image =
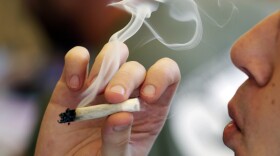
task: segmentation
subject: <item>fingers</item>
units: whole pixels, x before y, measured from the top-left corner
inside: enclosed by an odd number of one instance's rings
[[[116,103],[124,101],[124,100],[128,99],[132,92],[141,85],[145,78],[146,72],[145,68],[140,64],[138,62],[132,61],[131,62],[127,62],[123,64],[119,70],[114,76],[112,80],[111,80],[106,88],[105,92],[105,96],[108,101],[112,103]]]
[[[65,56],[65,64],[62,75],[61,80],[62,81],[66,82],[67,85],[69,89],[76,91],[81,89],[83,85],[87,74],[87,70],[89,61],[90,58],[89,53],[85,48],[77,46],[77,47],[72,48]]]
[[[129,145],[131,128],[133,120],[133,117],[131,113],[127,113],[123,112],[124,113],[120,113],[114,114],[108,117],[102,131],[102,143],[103,141],[102,150],[102,156],[113,156],[111,155],[118,156],[122,156],[129,155],[129,149],[128,147]]]
[[[129,52],[127,47],[124,43],[118,42],[109,42],[104,46],[96,58],[92,67],[90,74],[88,78],[88,83],[91,83],[93,79],[97,76],[100,70],[102,63],[105,58],[111,58],[114,59],[110,61],[115,61],[119,62],[118,66],[122,65],[127,60]],[[107,57],[105,56],[108,55]]]
[[[176,62],[168,58],[163,58],[155,63],[148,71],[146,76],[145,72],[145,68],[140,64],[136,62],[128,62],[123,65],[110,82],[107,87],[105,92],[105,96],[108,101],[112,103],[117,103],[128,99],[132,92],[140,86],[142,85],[140,93],[141,98],[145,100],[146,102],[150,103],[154,102],[161,97],[168,87],[179,82],[181,77],[179,68]]]
[[[128,62],[122,65],[120,69],[116,74],[108,85],[106,89],[105,95],[107,100],[111,99],[112,100],[115,95],[115,102],[123,98],[128,98],[132,91],[142,85],[140,95],[142,99],[149,103],[153,103],[158,100],[162,102],[158,103],[164,103],[169,104],[170,100],[176,89],[176,87],[179,82],[181,77],[179,69],[177,64],[173,60],[166,58],[164,58],[155,63],[148,71],[145,75],[145,70],[143,66],[136,62]],[[133,117],[131,113],[123,113],[112,114],[107,120],[104,127],[103,126],[102,137],[103,141],[102,154],[106,156],[113,155],[127,155],[131,154],[129,150],[130,145],[131,125],[133,121]],[[166,117],[167,109],[158,107],[153,112],[159,115],[158,111]],[[145,128],[146,130],[151,131],[161,128],[164,122],[159,123],[155,129],[148,129],[152,126],[147,123],[148,128]],[[165,121],[161,117],[157,118],[157,123],[161,118],[161,121]],[[134,116],[137,118],[134,120],[140,120],[139,116]],[[113,88],[117,86],[121,86],[122,87]]]
[[[163,58],[158,61],[148,70],[145,81],[142,86],[140,93],[141,98],[145,101],[149,103],[152,103],[159,99],[169,86],[179,83],[181,77],[179,68],[176,62],[168,58]]]

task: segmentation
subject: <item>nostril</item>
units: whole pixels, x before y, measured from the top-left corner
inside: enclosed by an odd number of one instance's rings
[[[245,67],[239,67],[239,69],[245,73],[249,78],[249,79],[254,80],[257,84],[257,85],[261,87],[266,85],[269,81],[271,79],[272,73],[272,69],[270,65],[266,64],[261,64],[263,65],[258,64],[254,63],[256,64],[250,64]]]
[[[249,78],[253,78],[253,75],[250,73],[248,69],[244,67],[240,67],[240,70],[246,74]]]

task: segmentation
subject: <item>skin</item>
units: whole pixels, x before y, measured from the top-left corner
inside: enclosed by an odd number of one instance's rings
[[[63,72],[60,79],[57,84],[46,110],[41,126],[36,148],[35,155],[42,156],[62,155],[107,156],[130,156],[128,155],[139,156],[148,155],[149,152],[155,140],[162,128],[167,116],[172,98],[180,80],[180,72],[177,64],[172,60],[168,58],[163,58],[158,61],[146,71],[142,65],[135,61],[126,62],[128,55],[128,49],[124,43],[107,43],[97,57],[89,74],[87,70],[90,57],[88,51],[82,47],[75,47],[68,52],[65,57],[65,64]],[[99,72],[100,63],[102,62],[104,53],[114,50],[115,44],[122,48],[120,51],[121,55],[120,60],[122,64],[117,72],[107,86],[101,90],[97,98],[92,104],[105,103],[103,102],[116,103],[121,102],[126,100],[130,97],[138,97],[146,104],[146,110],[134,113],[123,112],[114,114],[106,118],[71,123],[70,125],[57,123],[59,113],[63,112],[67,107],[75,108],[81,99],[80,95],[94,80],[95,75]],[[114,86],[122,86],[123,90]],[[79,79],[70,79],[77,76]]]
[[[127,156],[131,155],[136,156],[143,156],[148,154],[154,142],[162,128],[166,120],[172,98],[175,92],[181,78],[178,66],[174,61],[168,58],[164,58],[159,60],[147,70],[140,63],[133,61],[127,62],[128,53],[128,48],[122,43],[108,43],[103,48],[96,58],[90,71],[87,71],[90,58],[89,53],[84,47],[75,47],[68,52],[65,56],[65,64],[63,72],[54,90],[48,106],[47,106],[41,126],[36,146],[35,155],[41,156],[64,155],[101,156]],[[95,46],[104,45],[112,34],[123,27],[129,20],[130,16],[126,13],[118,9],[111,7],[106,7],[110,0],[87,0],[82,3],[80,1],[50,0],[45,1],[31,0],[26,0],[30,9],[48,21],[52,24],[57,23],[59,28],[66,25],[59,25],[58,21],[69,23],[65,26],[70,26],[74,29],[73,33],[78,34],[82,40]],[[68,124],[60,124],[56,121],[59,119],[59,114],[69,108],[76,108],[81,99],[81,95],[94,80],[94,78],[98,73],[104,54],[109,51],[114,51],[114,44],[118,44],[121,49],[120,59],[121,63],[119,70],[105,88],[101,89],[96,99],[90,104],[93,105],[100,103],[118,103],[126,100],[131,97],[139,97],[146,107],[145,111],[134,113],[123,112],[114,114],[104,118]],[[122,86],[122,89],[113,86]]]
[[[102,119],[63,125],[57,123],[59,113],[63,112],[68,107],[75,108],[80,99],[80,94],[88,87],[98,70],[98,65],[102,60],[102,52],[96,60],[91,71],[87,77],[86,73],[89,56],[88,51],[80,47],[75,47],[66,54],[64,71],[54,91],[43,120],[36,148],[36,155],[115,155],[147,155],[151,148],[166,119],[172,97],[180,80],[180,72],[175,62],[166,58],[158,61],[146,72],[143,66],[136,62],[126,62],[127,52],[124,52],[120,69],[104,90],[100,91],[100,95],[93,104],[106,102],[116,103],[138,95],[150,106],[149,111],[137,113],[118,113]],[[280,61],[278,61],[280,53],[279,24],[280,15],[278,11],[260,23],[238,40],[233,47],[231,53],[232,62],[240,69],[248,75],[248,79],[243,84],[229,103],[229,114],[234,120],[225,127],[223,139],[225,144],[234,151],[236,156],[280,156],[280,119],[280,98],[278,94],[280,90]],[[125,12],[106,6],[110,0],[89,0],[82,3],[75,1],[67,1],[63,0],[57,1],[47,0],[48,5],[42,5],[37,8],[39,10],[45,6],[51,6],[46,9],[55,15],[51,18],[68,19],[82,39],[95,45],[103,45],[114,32],[123,26],[114,27],[124,21],[128,21],[129,17]],[[148,96],[144,92],[144,88],[148,83],[156,86],[156,94]],[[123,95],[109,89],[117,84],[124,86],[125,90]],[[80,84],[70,80],[71,75],[79,75]],[[37,0],[28,0],[36,10]],[[104,49],[111,50],[110,45],[106,45]]]
[[[280,156],[280,119],[280,66],[280,14],[280,10],[265,19],[240,38],[234,45],[231,52],[231,58],[233,63],[241,70],[248,75],[248,79],[240,86],[235,95],[229,103],[228,107],[230,116],[233,118],[233,122],[227,125],[224,131],[224,143],[235,152],[236,156]]]

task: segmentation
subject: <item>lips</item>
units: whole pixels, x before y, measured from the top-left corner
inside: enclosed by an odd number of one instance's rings
[[[227,125],[224,129],[223,136],[223,140],[225,144],[226,145],[230,148],[233,149],[234,146],[236,146],[236,140],[239,140],[242,133],[242,128],[240,126],[240,121],[237,115],[236,110],[233,106],[233,103],[229,103],[228,108],[229,115],[232,119],[233,120],[229,123]]]
[[[238,131],[239,129],[240,133],[242,130],[240,126],[240,121],[237,115],[236,109],[234,107],[233,103],[229,103],[228,106],[228,111],[230,118],[234,121],[230,122],[235,125]]]

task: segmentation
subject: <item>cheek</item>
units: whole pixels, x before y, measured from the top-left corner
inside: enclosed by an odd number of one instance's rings
[[[280,84],[275,84],[277,83],[274,82],[267,84],[267,86],[259,90],[252,95],[250,104],[246,108],[247,111],[244,123],[245,123],[246,132],[248,136],[249,136],[251,141],[254,141],[259,140],[256,142],[267,142],[276,138],[276,134],[280,136],[279,128],[280,130],[280,97],[279,95],[280,91],[277,86],[278,85],[280,86]]]

